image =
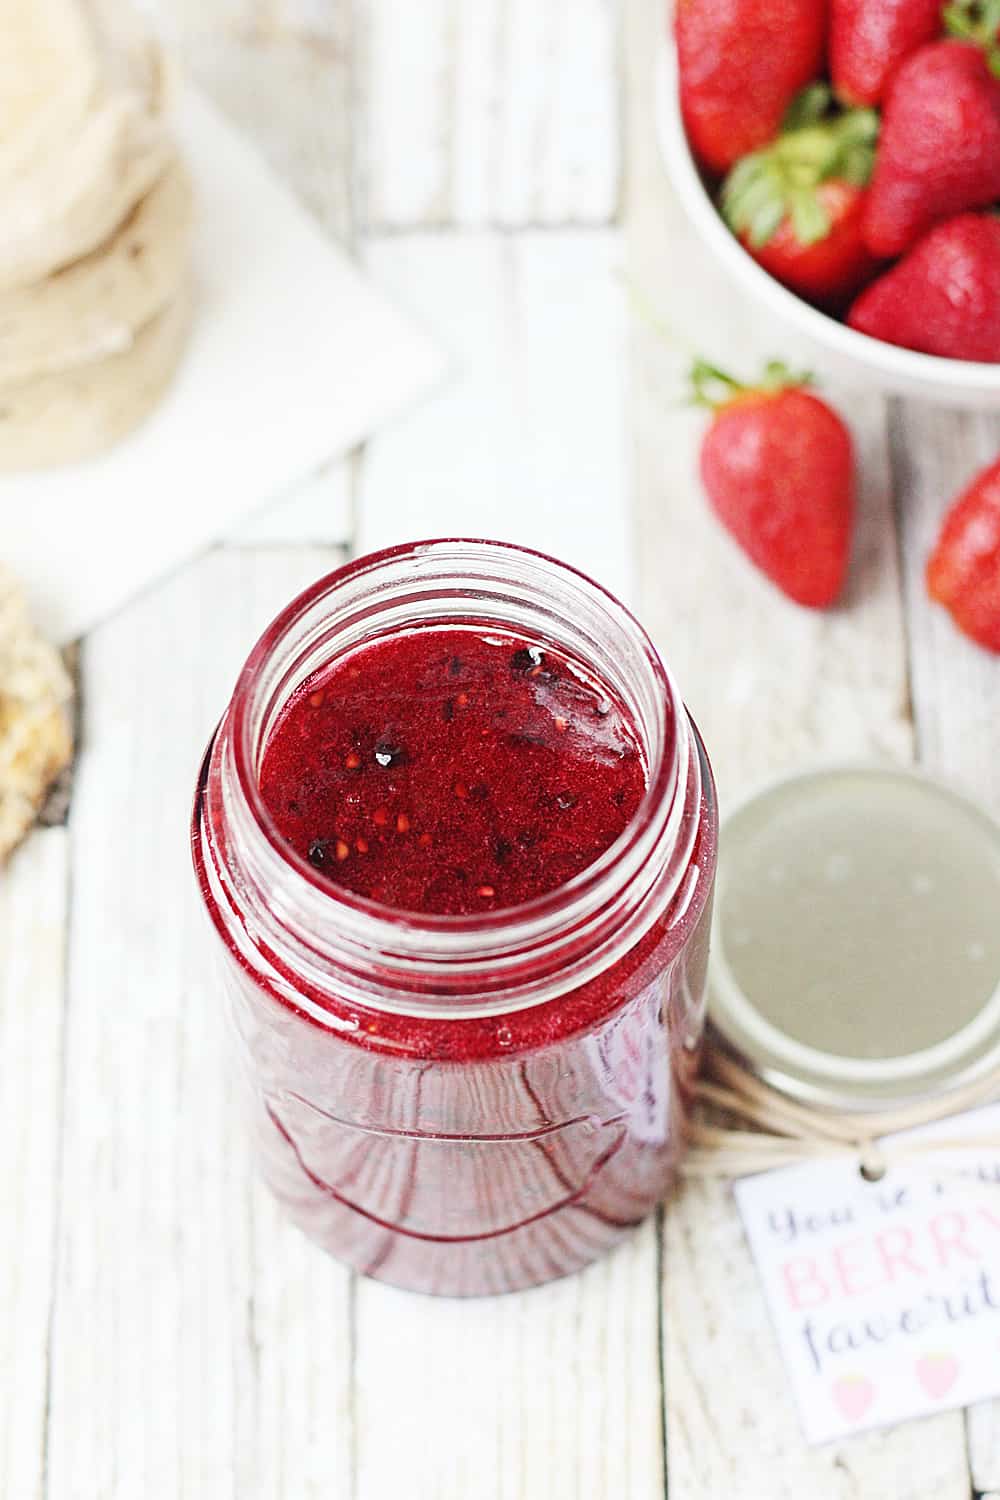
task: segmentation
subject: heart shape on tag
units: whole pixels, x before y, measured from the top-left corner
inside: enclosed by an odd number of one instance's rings
[[[839,1378],[832,1386],[831,1392],[835,1405],[847,1421],[857,1421],[867,1412],[875,1397],[875,1387],[871,1381],[864,1376],[848,1375]]]
[[[940,1399],[952,1388],[959,1374],[959,1361],[953,1356],[941,1352],[923,1355],[916,1363],[915,1367],[918,1380],[928,1395],[935,1399]]]

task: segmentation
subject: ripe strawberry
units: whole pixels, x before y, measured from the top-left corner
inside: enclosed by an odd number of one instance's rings
[[[873,254],[886,257],[902,254],[938,219],[990,204],[1000,196],[1000,85],[982,48],[970,42],[947,40],[926,45],[910,56],[895,73],[885,106],[880,144],[863,221],[864,238]]]
[[[935,227],[897,264],[863,292],[850,309],[847,322],[856,330],[887,342],[948,358],[1000,363],[1000,221],[991,214],[962,214]]]
[[[927,563],[926,579],[929,595],[948,609],[959,628],[976,642],[992,651],[1000,653],[1000,459],[978,475],[947,512],[936,546]]]
[[[802,378],[791,375],[782,365],[771,363],[761,384],[749,388],[700,360],[692,370],[693,399],[715,413],[701,446],[701,476],[714,513],[755,564],[792,600],[815,609],[830,605],[841,592],[848,564],[853,526],[855,482],[853,444],[845,424],[828,405],[801,388]]]
[[[682,112],[690,144],[704,164],[716,172],[724,172],[742,157],[773,138],[794,95],[821,71],[825,38],[826,0],[678,0],[675,16]]]
[[[750,254],[777,279],[811,301],[834,311],[842,308],[876,270],[878,264],[862,240],[861,223],[867,183],[871,174],[879,120],[873,110],[857,110],[829,120],[822,118],[830,100],[826,85],[813,85],[793,108],[793,125],[772,144],[738,162],[725,181],[721,200],[723,215]]]
[[[874,105],[882,102],[892,72],[912,51],[939,36],[942,30],[942,0],[830,0],[830,72],[835,91],[844,102],[853,105]]]

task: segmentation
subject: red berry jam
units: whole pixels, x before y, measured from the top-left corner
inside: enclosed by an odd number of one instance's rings
[[[618,702],[579,664],[528,641],[491,632],[450,629],[420,631],[368,645],[312,675],[287,704],[266,746],[260,779],[264,799],[284,839],[334,884],[399,910],[433,914],[466,915],[516,905],[565,884],[607,849],[628,827],[646,787],[637,737]]]
[[[202,896],[222,943],[262,1172],[292,1219],[319,1243],[362,1272],[412,1289],[451,1294],[508,1292],[582,1267],[643,1219],[667,1190],[680,1150],[700,1039],[717,827],[711,774],[698,737],[648,641],[622,606],[558,563],[496,544],[441,542],[400,549],[348,565],[292,604],[255,648],[207,755],[195,808],[193,847]],[[468,612],[434,610],[454,579]]]

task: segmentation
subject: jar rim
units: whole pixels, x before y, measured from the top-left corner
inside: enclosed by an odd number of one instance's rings
[[[334,982],[337,995],[384,1010],[426,1014],[461,997],[463,1014],[491,1014],[552,998],[591,979],[630,950],[675,899],[686,912],[692,893],[688,883],[709,770],[699,740],[670,674],[642,626],[616,597],[577,569],[530,548],[478,539],[446,538],[402,544],[351,561],[311,585],[281,611],[250,652],[210,752],[221,779],[208,778],[208,819],[199,797],[195,815],[214,852],[204,870],[217,901],[228,909],[238,937],[300,991],[307,976],[320,995]],[[532,630],[572,653],[575,649],[632,715],[646,758],[647,785],[639,805],[619,839],[574,878],[528,901],[480,914],[425,914],[392,907],[334,885],[286,843],[266,806],[259,785],[260,757],[278,713],[313,668],[378,637],[438,622]]]
[[[430,934],[483,935],[484,930],[498,928],[510,932],[544,913],[565,910],[575,899],[593,892],[615,869],[654,821],[666,801],[675,801],[680,768],[667,752],[671,745],[679,749],[684,736],[678,731],[684,717],[683,705],[671,675],[643,626],[615,595],[580,570],[538,550],[490,539],[449,537],[399,544],[348,561],[301,592],[281,611],[259,637],[239,674],[232,698],[234,766],[242,795],[259,829],[287,868],[340,908],[392,927]],[[535,559],[583,585],[632,631],[661,692],[662,722],[655,764],[647,764],[647,784],[640,803],[622,834],[595,860],[566,882],[530,900],[482,914],[436,915],[398,909],[333,884],[286,842],[264,800],[255,770],[251,715],[252,696],[261,676],[261,668],[281,641],[314,606],[352,580],[377,573],[384,565],[428,554],[439,549],[472,548],[482,553],[496,551],[500,557]],[[672,742],[665,732],[668,705],[678,729]]]

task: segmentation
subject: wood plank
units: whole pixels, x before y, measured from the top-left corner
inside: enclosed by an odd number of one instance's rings
[[[947,506],[981,468],[995,461],[1000,450],[1000,418],[985,414],[947,412],[913,404],[901,404],[893,415],[893,458],[901,532],[907,625],[911,645],[914,713],[921,758],[928,766],[962,784],[967,791],[1000,817],[1000,757],[997,738],[1000,721],[1000,658],[980,649],[957,631],[946,613],[929,602],[924,588],[924,568]]]
[[[894,412],[893,446],[912,668],[915,723],[922,761],[1000,817],[1000,659],[978,648],[955,629],[946,613],[927,599],[923,578],[926,558],[933,546],[947,505],[982,467],[995,460],[1000,449],[1000,420],[993,416],[937,411],[912,404],[900,404]],[[967,1422],[969,1463],[975,1490],[1000,1490],[1000,1401],[983,1403],[969,1411]]]
[[[5,1395],[0,1410],[0,1493],[12,1500],[40,1500],[44,1492],[49,1362],[49,1342],[59,1170],[68,879],[68,838],[64,827],[36,830],[0,875],[0,1135],[3,1141],[3,1168],[0,1174],[0,1346],[5,1352]]]
[[[349,78],[339,52],[317,44],[314,39],[264,33],[234,39],[210,37],[189,43],[181,50],[196,79],[263,153],[281,180],[293,187],[335,239],[346,244],[350,238],[352,188],[349,173]],[[280,101],[280,107],[261,108],[262,100]]]
[[[93,633],[83,651],[84,742],[72,812],[73,881],[57,1293],[53,1330],[48,1492],[51,1500],[250,1496],[325,1496],[347,1492],[349,1486],[351,1330],[348,1272],[307,1248],[250,1183],[241,1123],[233,1111],[219,995],[187,855],[189,809],[199,758],[245,654],[262,626],[293,593],[338,560],[335,552],[253,550],[212,553]]]
[[[630,1240],[580,1275],[522,1294],[465,1302],[413,1297],[367,1281],[358,1281],[357,1335],[358,1500],[408,1494],[425,1500],[537,1500],[541,1496],[592,1500],[660,1500],[663,1494],[656,1309],[656,1235],[651,1221]]]
[[[615,217],[618,197],[619,155],[617,64],[619,7],[609,0],[554,0],[541,6],[530,0],[477,0],[476,5],[430,0],[416,7],[387,0],[360,0],[359,9],[367,67],[362,84],[367,108],[362,175],[368,193],[367,228],[374,230],[448,225],[522,227],[529,225],[605,224]]]
[[[375,278],[451,351],[455,370],[444,390],[368,444],[359,478],[359,550],[429,535],[483,535],[520,542],[564,557],[628,598],[633,590],[633,567],[626,525],[629,458],[626,431],[626,308],[616,272],[621,246],[616,232],[558,231],[510,235],[425,233],[377,239],[368,243],[366,261]]]
[[[292,186],[338,241],[349,242],[352,226],[352,178],[353,84],[352,7],[348,0],[210,0],[146,0],[149,8],[192,76],[260,149],[280,178]]]
[[[969,1463],[973,1486],[976,1491],[1000,1491],[1000,1401],[981,1402],[968,1410],[967,1417],[967,1432]]]
[[[788,341],[777,343],[758,315],[709,264],[668,191],[651,124],[651,72],[661,14],[634,0],[628,23],[629,187],[626,209],[632,276],[672,331],[667,341],[640,319],[635,330],[635,416],[642,609],[681,682],[715,763],[724,808],[756,783],[809,760],[864,755],[909,758],[913,751],[884,404],[871,392],[830,391],[856,433],[864,476],[857,547],[847,597],[839,609],[823,615],[797,610],[761,579],[711,520],[697,479],[697,453],[704,417],[676,409],[690,352],[695,348],[741,373],[776,355],[796,364],[801,352]],[[672,1494],[726,1495],[728,1500],[809,1496],[816,1500],[860,1494],[968,1500],[969,1480],[960,1412],[815,1450],[804,1445],[760,1289],[727,1185],[691,1184],[666,1213],[664,1298],[669,1486]]]

